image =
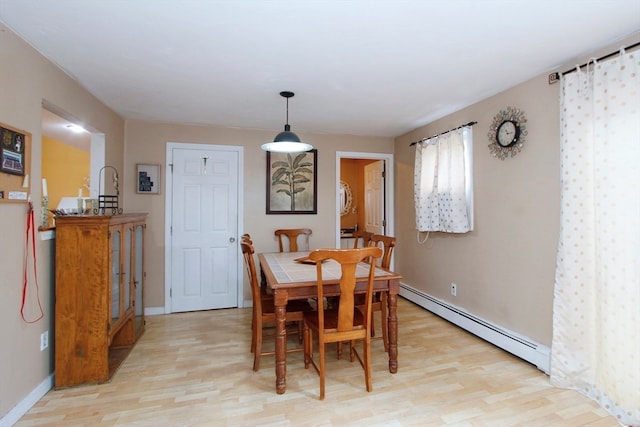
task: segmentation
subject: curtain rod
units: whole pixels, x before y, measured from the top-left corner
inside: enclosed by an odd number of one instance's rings
[[[416,145],[418,143],[423,142],[429,139],[437,137],[456,130],[460,129],[464,127],[471,126],[477,124],[477,121],[473,121],[466,124],[457,127],[438,134],[432,136],[428,138],[424,138],[418,141],[413,141],[415,142],[410,143],[410,146]]]
[[[563,76],[570,73],[577,71],[580,68],[587,66],[591,61],[588,61],[588,62],[579,66],[577,66],[562,73]],[[595,59],[596,62],[605,60],[616,55],[620,53],[619,49],[618,51],[610,53],[599,58]],[[629,46],[622,48],[625,50],[630,50],[639,46],[640,46],[640,42],[637,42]]]

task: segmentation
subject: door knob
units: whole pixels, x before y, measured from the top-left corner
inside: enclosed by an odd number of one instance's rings
[[[234,243],[236,239],[234,237],[230,237],[229,239],[230,243]]]

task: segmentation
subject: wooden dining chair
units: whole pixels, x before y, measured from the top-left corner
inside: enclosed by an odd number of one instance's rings
[[[261,293],[254,258],[254,249],[252,244],[246,240],[242,240],[241,244],[244,260],[252,291],[253,305],[251,350],[254,354],[253,370],[258,372],[260,365],[260,360],[261,356],[274,355],[275,351],[262,352],[263,334],[263,330],[266,325],[275,325],[275,312],[273,296],[269,295],[265,295]],[[299,339],[301,341],[303,329],[303,313],[311,308],[307,302],[294,300],[289,302],[286,309],[286,318],[287,322],[296,322]],[[287,349],[287,352],[302,351],[302,348],[294,348],[292,349]]]
[[[324,285],[322,261],[332,259],[339,263],[341,268],[339,304],[337,308],[326,308],[321,304],[315,312],[305,312],[304,317],[304,356],[305,370],[312,364],[320,378],[320,400],[324,400],[325,392],[325,346],[329,343],[349,341],[351,362],[357,358],[364,369],[366,390],[372,391],[370,345],[371,307],[375,269],[375,260],[382,255],[382,250],[376,246],[357,249],[319,249],[311,252],[308,257],[316,263],[318,300],[322,301],[324,294]],[[354,304],[356,285],[356,274],[358,263],[369,259],[369,273],[366,286],[365,305],[363,310],[357,309]],[[319,358],[317,362],[313,357],[313,333],[318,336]],[[355,340],[363,340],[363,358],[357,351],[355,347]]]
[[[265,278],[261,275],[260,280],[260,284],[261,292],[265,297],[268,293],[267,290],[267,286]],[[246,233],[241,236],[241,242],[245,241],[252,245],[253,245],[253,242],[251,237],[250,234]]]
[[[354,248],[365,247],[370,246],[371,238],[374,234],[374,233],[363,230],[357,230],[352,233],[354,240]]]
[[[286,237],[288,241],[289,252],[295,252],[309,250],[309,237],[312,233],[312,230],[308,228],[297,228],[295,229],[279,229],[274,232],[278,239],[280,252],[285,252],[285,241],[284,237]]]
[[[371,242],[371,237],[375,234],[362,229],[361,230],[357,230],[352,233],[354,240],[354,249],[370,246]],[[336,349],[337,353],[337,358],[341,360],[342,352],[342,343],[338,341]],[[363,305],[364,301],[364,295],[360,294],[356,296],[356,305]],[[331,305],[337,305],[337,297],[328,297],[328,303]],[[372,329],[372,335],[373,333],[373,328]]]
[[[373,294],[372,305],[372,318],[375,318],[375,313],[380,311],[381,323],[381,328],[382,336],[376,337],[375,330],[375,321],[372,322],[371,335],[373,339],[382,339],[385,352],[388,352],[387,296],[387,292],[377,292]],[[361,236],[365,245],[370,246],[377,246],[383,249],[382,257],[378,261],[379,266],[389,270],[392,255],[396,240],[395,237],[374,234],[369,232],[364,232]],[[356,306],[361,309],[364,309],[364,299],[363,295],[356,295]],[[342,343],[337,343],[337,356],[340,360],[342,353]]]
[[[381,312],[381,323],[382,337],[375,337],[374,328],[372,326],[372,337],[376,339],[382,339],[385,351],[387,353],[389,344],[388,339],[388,319],[387,304],[388,292],[376,292],[373,297],[372,308],[372,312]],[[379,261],[379,266],[385,269],[389,269],[394,248],[395,248],[396,238],[390,236],[373,234],[370,241],[370,246],[375,246],[383,248],[383,253]],[[364,307],[360,303],[359,308],[363,309]]]
[[[391,260],[395,246],[396,242],[396,238],[391,236],[373,234],[370,245],[379,246],[383,249],[383,254],[380,260],[380,267],[385,269],[389,269],[391,265]]]

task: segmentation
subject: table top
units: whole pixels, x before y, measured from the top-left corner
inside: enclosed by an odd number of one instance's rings
[[[264,253],[258,254],[260,262],[270,287],[274,288],[307,285],[316,285],[316,265],[296,261],[296,259],[308,256],[309,251],[304,252],[284,252]],[[333,260],[328,260],[322,263],[323,273],[323,280],[325,283],[338,282],[341,275],[341,271],[340,264]],[[381,280],[400,279],[401,275],[376,266],[375,279]],[[369,271],[369,264],[365,263],[361,263],[357,265],[356,273],[356,277],[364,279],[368,277]]]

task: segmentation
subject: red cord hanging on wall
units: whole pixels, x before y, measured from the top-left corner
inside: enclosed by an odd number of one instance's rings
[[[22,293],[21,316],[26,323],[35,323],[44,317],[44,311],[41,304],[39,294],[39,287],[37,277],[37,267],[35,243],[35,224],[33,207],[31,202],[29,200],[26,227],[26,238],[25,247],[24,270],[24,276]],[[28,320],[25,314],[25,309],[28,293],[28,285],[29,279],[28,275],[29,257],[29,246],[31,246],[32,260],[36,299],[40,314],[35,320]]]

